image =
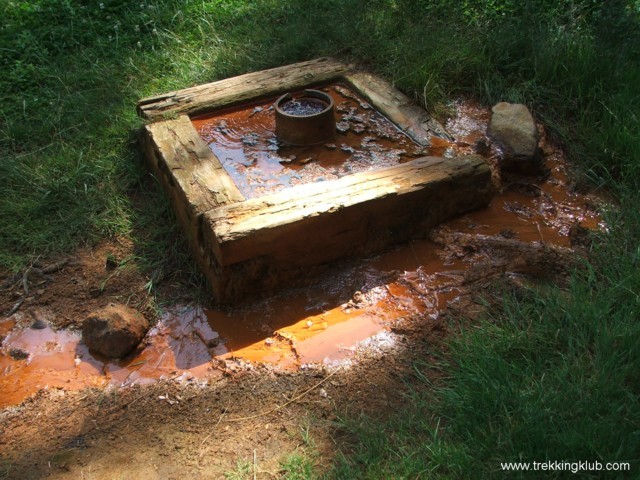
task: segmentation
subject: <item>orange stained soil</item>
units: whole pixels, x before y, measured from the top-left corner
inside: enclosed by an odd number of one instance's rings
[[[282,369],[295,369],[310,363],[332,364],[357,359],[362,346],[377,340],[391,346],[395,338],[389,331],[396,321],[418,315],[433,319],[451,302],[456,302],[460,292],[453,278],[474,264],[475,258],[451,258],[439,246],[421,239],[375,257],[337,266],[310,287],[286,291],[275,297],[229,309],[206,309],[196,306],[178,307],[165,313],[137,351],[122,361],[107,360],[91,354],[82,343],[78,333],[66,330],[35,329],[18,325],[19,312],[10,319],[0,317],[0,407],[15,404],[42,388],[77,389],[92,386],[143,384],[161,378],[208,379],[248,362],[270,364]],[[577,225],[591,229],[598,228],[600,220],[593,208],[591,197],[572,192],[560,152],[547,148],[545,158],[550,174],[547,179],[527,180],[506,185],[485,209],[467,214],[447,223],[444,227],[456,232],[506,236],[528,242],[538,241],[561,246],[569,245],[569,231]],[[470,152],[474,143],[483,140],[489,116],[487,110],[467,104],[459,104],[459,115],[446,124],[456,142],[442,141],[431,149],[443,155]],[[491,163],[493,149],[486,155]]]
[[[321,145],[299,147],[282,145],[276,137],[274,107],[275,97],[257,102],[192,118],[194,126],[222,164],[246,198],[256,197],[284,189],[295,185],[336,179],[352,173],[371,170],[394,165],[428,154],[429,150],[416,144],[362,98],[342,84],[318,87],[334,99],[337,124],[337,134],[333,139]]]

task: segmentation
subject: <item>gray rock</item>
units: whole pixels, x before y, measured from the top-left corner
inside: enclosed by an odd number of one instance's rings
[[[510,172],[532,174],[540,172],[542,166],[540,150],[538,144],[539,138],[537,129],[533,118],[527,107],[522,104],[512,104],[501,101],[492,108],[493,113],[487,133],[498,142],[503,150],[503,157],[501,161],[501,169]]]
[[[36,319],[31,325],[30,327],[31,329],[40,330],[47,328],[47,323],[41,319]]]
[[[89,315],[83,324],[82,335],[84,343],[93,351],[110,358],[119,358],[128,354],[138,345],[145,335],[149,327],[149,323],[143,315],[137,311],[124,305],[112,304]]]
[[[29,353],[23,350],[18,348],[14,348],[9,351],[9,355],[15,360],[23,360],[28,358],[29,357]]]

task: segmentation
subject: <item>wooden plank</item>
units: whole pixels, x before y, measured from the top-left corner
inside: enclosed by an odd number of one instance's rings
[[[171,115],[187,113],[194,114],[252,99],[273,95],[290,90],[299,89],[312,84],[330,81],[339,77],[350,70],[350,66],[328,58],[322,58],[313,60],[243,75],[207,84],[184,89],[146,98],[139,101],[137,106],[138,114],[145,119],[156,120],[166,118]]]
[[[453,139],[446,131],[442,125],[431,117],[426,111],[413,103],[410,98],[405,95],[389,83],[379,77],[363,72],[352,72],[344,75],[346,82],[363,96],[381,112],[420,145],[429,145],[431,137],[435,136],[452,141]]]
[[[487,206],[493,191],[489,167],[480,156],[468,156],[451,159],[424,157],[405,164],[376,171],[357,173],[335,181],[297,186],[275,194],[217,208],[204,214],[202,231],[205,248],[213,254],[210,259],[216,270],[215,290],[221,301],[231,301],[249,293],[265,293],[312,274],[313,270],[337,259],[373,253],[396,243],[427,233],[429,229],[447,219],[464,212]]]
[[[211,254],[204,246],[202,240],[202,215],[206,210],[230,203],[243,201],[244,198],[224,169],[219,161],[200,137],[188,117],[182,116],[174,120],[147,125],[144,129],[141,141],[149,167],[159,180],[170,199],[174,210],[193,252],[195,258],[211,285],[216,285],[219,281],[219,277],[212,265],[210,259]]]
[[[155,146],[158,153],[159,170],[168,178],[170,184],[175,184],[177,189],[183,193],[185,203],[191,205],[200,213],[222,205],[245,200],[243,196],[218,159],[198,134],[189,118],[185,115],[173,120],[147,125],[145,129]]]

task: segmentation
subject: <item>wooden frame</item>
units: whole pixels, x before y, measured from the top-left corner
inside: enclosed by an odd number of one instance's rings
[[[350,175],[337,180],[297,186],[255,199],[245,199],[219,161],[195,130],[189,116],[322,83],[343,82],[365,98],[418,144],[428,145],[432,136],[449,137],[445,130],[407,97],[382,79],[331,59],[324,58],[249,74],[140,100],[137,110],[141,116],[153,122],[145,126],[141,140],[148,163],[168,194],[198,262],[220,302],[232,302],[249,295],[269,293],[285,284],[304,283],[315,271],[340,258],[372,253],[425,232],[437,224],[462,212],[485,206],[492,196],[491,173],[484,160],[477,156],[450,158],[423,157],[398,166]]]

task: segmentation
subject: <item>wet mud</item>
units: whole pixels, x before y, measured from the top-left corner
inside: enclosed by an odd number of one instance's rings
[[[491,259],[488,250],[469,248],[470,243],[493,239],[491,245],[546,247],[569,250],[575,230],[604,228],[594,206],[595,198],[572,190],[562,151],[544,142],[545,160],[549,173],[546,177],[503,180],[496,175],[499,192],[487,208],[462,216],[440,227],[435,236],[445,241],[418,240],[372,258],[344,262],[322,276],[311,287],[286,291],[275,297],[229,309],[204,308],[200,306],[178,306],[165,312],[135,353],[118,362],[99,358],[88,351],[74,330],[54,330],[47,325],[28,326],[18,312],[10,318],[0,317],[0,407],[15,404],[42,388],[80,389],[89,386],[123,386],[148,383],[163,378],[203,381],[260,364],[278,369],[291,370],[318,363],[332,365],[352,362],[378,342],[391,349],[396,339],[394,327],[414,317],[436,321],[447,306],[464,308],[461,303],[469,273]],[[485,135],[489,110],[462,101],[456,107],[458,114],[445,125],[455,139],[452,143],[444,140],[431,147],[429,154],[450,155],[483,151],[489,163],[495,166],[498,152]],[[237,143],[224,143],[219,155],[234,159],[237,169],[254,153],[263,172],[273,172],[273,179],[296,174],[309,167],[315,172],[358,166],[356,155],[347,155],[339,148],[315,147],[335,155],[313,162],[312,167],[293,163],[285,168],[280,160],[281,150],[269,150],[269,134],[255,145],[239,149]],[[203,135],[224,139],[242,134],[239,125],[248,118],[247,109],[225,113],[226,132],[218,130],[222,118],[203,120],[199,127]],[[361,105],[359,99],[344,96],[333,86],[327,88],[339,104],[355,115],[373,112]],[[265,104],[252,106],[254,124],[269,129]],[[413,152],[414,145],[405,137],[402,149]],[[281,168],[276,171],[262,168],[274,161]],[[456,245],[453,239],[462,237],[468,243]],[[396,153],[392,155],[399,162],[405,154]],[[363,136],[354,134],[361,143]]]

